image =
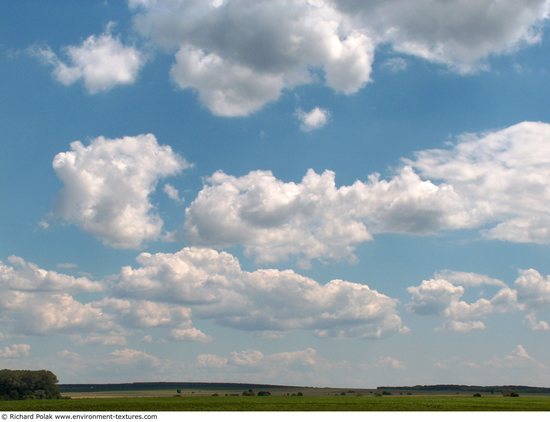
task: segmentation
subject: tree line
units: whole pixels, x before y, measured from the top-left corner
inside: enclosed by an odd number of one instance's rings
[[[47,370],[14,370],[2,369],[0,372],[0,399],[5,400],[36,399],[56,399],[61,397],[58,386],[58,380],[55,374]]]

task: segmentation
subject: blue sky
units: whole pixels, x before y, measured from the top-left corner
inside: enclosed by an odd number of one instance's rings
[[[0,128],[4,137],[0,147],[0,368],[51,368],[63,382],[105,382],[159,380],[232,381],[366,387],[381,385],[444,383],[548,385],[550,322],[550,212],[550,150],[548,2],[395,0],[385,2],[307,1],[204,1],[132,0],[128,2],[5,2],[0,15]]]

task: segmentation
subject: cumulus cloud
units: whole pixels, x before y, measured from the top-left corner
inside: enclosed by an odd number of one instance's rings
[[[346,94],[355,93],[369,82],[376,48],[380,44],[391,46],[395,51],[445,65],[459,72],[472,72],[486,67],[486,60],[493,55],[507,53],[540,41],[543,25],[548,16],[549,4],[548,0],[508,1],[481,0],[474,3],[468,0],[453,0],[449,1],[421,0],[413,4],[405,0],[374,2],[340,0],[322,1],[304,0],[275,2],[267,0],[255,1],[253,5],[245,0],[205,1],[188,1],[157,0],[128,2],[134,14],[134,25],[141,35],[166,51],[175,53],[175,62],[171,71],[172,80],[181,88],[196,90],[201,102],[215,114],[225,116],[243,116],[259,110],[265,104],[276,100],[284,89],[321,81],[334,90]],[[389,69],[403,70],[403,59],[395,59],[387,65]]]
[[[43,269],[18,257],[9,257],[10,265],[4,265],[0,260],[0,319],[4,327],[23,335],[67,335],[76,344],[126,345],[126,336],[148,329],[161,328],[171,329],[170,338],[177,340],[200,341],[211,341],[210,337],[193,327],[190,308],[168,303],[158,303],[147,300],[115,298],[105,284],[82,277],[78,278]],[[70,294],[80,295],[82,293],[93,293],[103,296],[99,299],[85,302]]]
[[[137,79],[139,72],[145,61],[144,55],[132,46],[125,46],[118,37],[115,37],[108,31],[98,36],[92,35],[85,39],[81,45],[67,46],[62,49],[67,61],[62,60],[50,47],[36,47],[32,49],[33,53],[53,67],[53,76],[64,85],[71,85],[82,79],[88,92],[94,94],[103,91],[107,91],[118,85],[126,85],[133,84]]]
[[[441,314],[453,303],[457,301],[464,293],[464,288],[460,286],[456,286],[443,279],[422,280],[421,285],[407,288],[412,300],[408,305],[409,310],[420,315]]]
[[[110,318],[102,313],[101,309],[91,304],[81,303],[68,293],[91,292],[101,292],[105,289],[100,283],[81,277],[77,278],[41,268],[18,257],[11,256],[8,260],[11,265],[7,265],[0,262],[0,312],[3,325],[10,328],[15,332],[26,335],[67,334],[76,333],[80,330],[87,330],[91,332],[96,330],[103,331],[112,329],[112,322]]]
[[[296,257],[306,266],[312,260],[353,260],[355,246],[371,239],[377,233],[402,233],[418,235],[428,235],[450,230],[477,229],[487,238],[513,242],[550,243],[550,215],[546,204],[550,201],[550,189],[547,182],[550,178],[550,123],[524,122],[508,128],[481,134],[460,136],[455,144],[445,149],[424,150],[417,153],[414,159],[403,159],[403,163],[388,180],[381,179],[380,174],[371,174],[366,181],[357,181],[350,185],[336,187],[334,172],[326,171],[319,175],[310,169],[300,182],[286,182],[278,179],[269,171],[254,171],[238,178],[218,171],[207,179],[204,187],[186,210],[185,229],[189,243],[202,246],[223,247],[241,244],[247,254],[253,256],[260,262],[274,262]],[[471,284],[499,284],[494,280],[468,280],[468,274],[454,274]]]
[[[300,122],[300,129],[305,132],[308,132],[319,129],[326,125],[328,122],[330,117],[330,113],[325,109],[316,107],[308,112],[298,109],[295,114]]]
[[[547,321],[537,320],[536,316],[532,313],[531,313],[526,316],[526,322],[528,326],[531,331],[550,331],[550,325]]]
[[[186,210],[185,228],[189,241],[194,244],[221,247],[242,243],[247,254],[255,256],[260,262],[275,262],[297,255],[306,266],[311,259],[330,260],[353,259],[355,245],[372,239],[371,231],[376,233],[387,232],[427,234],[438,229],[459,226],[463,218],[463,210],[451,187],[445,185],[437,186],[428,181],[423,181],[408,167],[404,167],[391,181],[381,181],[378,175],[372,175],[366,183],[359,181],[350,186],[336,187],[335,174],[328,170],[319,175],[310,169],[300,183],[284,182],[274,177],[270,171],[255,171],[241,177],[234,177],[221,172],[215,173]]]
[[[74,277],[40,268],[35,264],[26,261],[22,258],[14,256],[9,256],[8,261],[9,265],[4,264],[0,260],[0,285],[11,290],[28,291],[74,291],[97,292],[103,290],[103,286],[99,283],[91,280],[85,277]]]
[[[143,253],[138,257],[139,268],[124,267],[113,285],[114,293],[122,297],[143,298],[154,301],[189,306],[195,316],[204,319],[213,319],[219,324],[249,331],[284,331],[300,329],[310,330],[320,336],[382,337],[406,330],[396,310],[396,300],[371,289],[366,285],[339,280],[334,280],[324,285],[289,270],[260,270],[248,272],[242,270],[237,259],[228,253],[202,248],[185,248],[174,254],[159,253],[155,254]]]
[[[454,0],[442,2],[435,0],[420,0],[413,3],[406,0],[395,0],[380,2],[333,0],[333,4],[349,17],[353,17],[354,24],[360,27],[365,27],[376,34],[379,42],[389,43],[396,51],[412,55],[434,62],[442,63],[460,72],[470,72],[479,69],[489,56],[513,51],[523,46],[540,42],[543,22],[548,18],[550,4],[547,0],[524,1],[520,2],[509,0],[502,1],[482,0],[474,2],[466,0]]]
[[[409,162],[423,177],[441,181],[452,186],[454,190],[464,203],[468,204],[470,210],[463,226],[477,227],[488,226],[484,234],[489,238],[515,242],[546,243],[550,242],[550,234],[548,230],[550,218],[545,205],[550,198],[550,190],[546,181],[550,175],[550,142],[550,124],[539,122],[523,122],[504,129],[477,135],[462,135],[453,148],[428,150],[417,153],[416,159]]]
[[[14,345],[7,346],[0,350],[0,359],[15,359],[29,356],[29,351],[30,353],[31,346],[27,344],[12,344]]]
[[[87,147],[78,141],[71,143],[71,150],[57,154],[53,161],[53,167],[57,175],[64,185],[59,198],[56,214],[64,220],[78,226],[98,238],[107,245],[120,248],[139,248],[143,241],[158,239],[161,235],[163,222],[148,199],[154,191],[158,182],[162,178],[178,174],[190,165],[168,146],[160,146],[152,134],[115,139],[94,138]]]
[[[162,365],[162,360],[157,357],[147,353],[139,350],[128,348],[118,349],[110,353],[111,361],[116,364],[125,366],[130,365],[135,366],[158,367]]]
[[[517,293],[501,282],[496,284],[500,288],[494,296],[488,299],[481,298],[474,302],[467,302],[461,299],[465,292],[466,287],[478,287],[484,283],[495,284],[494,280],[486,276],[471,273],[441,272],[438,278],[423,281],[419,286],[412,286],[407,288],[412,300],[406,305],[408,310],[419,315],[437,315],[446,319],[442,328],[446,330],[457,332],[469,332],[473,330],[483,330],[487,327],[481,319],[493,313],[509,312],[520,308],[517,299]],[[451,281],[441,278],[442,274],[449,274]],[[464,281],[462,285],[456,284]]]
[[[544,277],[534,269],[520,270],[519,276],[510,288],[502,281],[480,274],[451,271],[443,271],[436,273],[436,278],[422,281],[421,285],[408,287],[407,290],[411,297],[410,301],[407,305],[408,310],[419,315],[436,315],[445,318],[442,329],[458,332],[468,332],[474,330],[482,330],[486,328],[483,318],[489,315],[497,313],[524,312],[526,326],[533,331],[549,331],[550,327],[546,321],[539,321],[536,316],[537,312],[547,308],[550,304],[550,296],[546,293],[550,292],[550,282],[548,277]],[[473,302],[467,302],[461,299],[467,289],[479,289],[484,286],[491,286],[498,289],[491,297],[481,297]],[[479,293],[484,296],[484,291]]]
[[[514,285],[518,293],[518,299],[522,302],[527,304],[531,308],[538,308],[550,305],[550,276],[543,277],[539,272],[533,269],[528,269],[530,270],[521,271],[519,276]]]
[[[206,343],[212,341],[212,337],[206,334],[200,330],[193,327],[187,328],[175,328],[171,330],[170,335],[170,339],[178,341],[189,341]]]
[[[277,368],[280,370],[307,370],[319,364],[320,360],[314,348],[308,348],[303,350],[265,354],[257,350],[248,350],[231,352],[228,357],[224,357],[212,354],[202,354],[197,356],[196,360],[198,367],[209,368],[256,368],[261,366],[263,369],[269,371]]]
[[[242,0],[232,0],[220,2],[191,1],[187,2],[159,1],[151,2],[134,2],[129,5],[136,13],[133,23],[140,33],[168,51],[176,51],[175,62],[171,70],[172,79],[180,88],[196,90],[201,102],[215,114],[223,116],[243,116],[259,110],[266,103],[276,100],[283,90],[317,80],[318,69],[322,72],[327,85],[338,92],[349,94],[356,92],[369,81],[375,46],[369,35],[344,26],[342,15],[327,3],[317,3],[309,1],[292,1],[274,2],[266,0],[256,1],[253,6]]]

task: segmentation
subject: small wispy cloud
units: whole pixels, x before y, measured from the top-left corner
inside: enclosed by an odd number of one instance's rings
[[[400,57],[392,57],[383,62],[382,65],[383,68],[388,70],[393,73],[398,73],[406,70],[408,66],[408,62],[404,59]]]

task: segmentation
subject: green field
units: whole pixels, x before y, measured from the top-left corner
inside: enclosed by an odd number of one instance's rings
[[[349,396],[339,397],[314,397],[310,396],[298,397],[275,396],[269,397],[155,397],[81,398],[77,399],[49,400],[0,401],[0,411],[550,411],[550,397],[533,396],[529,397],[483,397],[479,398],[459,396],[433,396],[376,397],[371,396],[353,397]]]

